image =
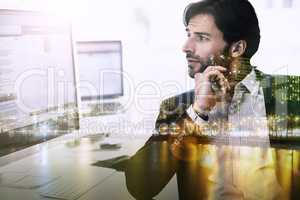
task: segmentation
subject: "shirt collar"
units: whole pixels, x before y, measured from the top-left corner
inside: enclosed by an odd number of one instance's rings
[[[257,95],[259,91],[259,83],[256,78],[255,68],[253,67],[251,71],[242,81],[237,84],[236,89],[240,87],[241,87],[241,85],[245,86],[247,90],[248,90],[251,95]]]

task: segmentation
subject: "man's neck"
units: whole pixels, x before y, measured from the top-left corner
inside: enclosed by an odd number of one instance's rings
[[[230,83],[231,89],[229,93],[229,97],[230,101],[234,94],[234,89],[236,85],[240,82],[251,72],[253,68],[250,62],[250,59],[242,58],[236,58],[231,62],[231,66],[230,67],[231,73],[228,78]]]

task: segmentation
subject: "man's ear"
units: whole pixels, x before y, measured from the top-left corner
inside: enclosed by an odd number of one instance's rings
[[[247,42],[244,40],[240,40],[238,41],[233,43],[230,48],[230,56],[234,58],[240,57],[244,54],[247,47]]]

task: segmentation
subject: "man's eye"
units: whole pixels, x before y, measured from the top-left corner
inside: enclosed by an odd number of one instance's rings
[[[210,39],[208,38],[200,35],[197,37],[199,41],[208,41]]]

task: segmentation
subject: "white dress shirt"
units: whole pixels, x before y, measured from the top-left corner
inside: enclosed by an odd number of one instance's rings
[[[232,136],[254,136],[262,138],[269,140],[268,134],[268,130],[264,97],[263,90],[256,78],[256,74],[253,68],[252,71],[241,81],[235,86],[234,90],[234,94],[231,103],[224,103],[218,102],[208,114],[208,121],[203,120],[193,109],[191,104],[187,110],[187,113],[192,120],[199,125],[205,128],[204,134],[211,135],[218,135],[220,134]]]

